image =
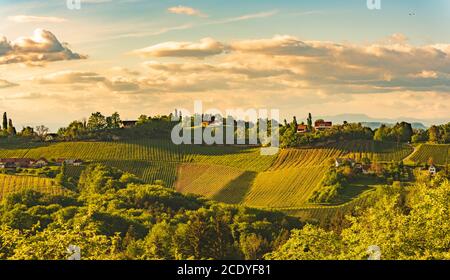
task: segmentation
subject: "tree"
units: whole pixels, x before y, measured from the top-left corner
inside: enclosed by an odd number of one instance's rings
[[[429,141],[433,143],[438,143],[439,139],[439,130],[437,126],[433,125],[434,126],[431,126],[428,132],[429,132]]]
[[[9,135],[16,135],[16,130],[14,126],[13,127],[12,119],[9,119],[8,128],[7,130]]]
[[[296,131],[298,124],[296,117],[295,115],[293,118],[293,126],[295,129]]]
[[[118,112],[116,112],[111,115],[111,116],[106,118],[107,126],[108,129],[113,129],[120,128],[121,122],[120,116]]]
[[[95,112],[97,113],[92,113],[88,120],[87,126],[89,130],[96,131],[102,130],[106,128],[107,125],[105,116],[104,116],[99,112]]]
[[[386,125],[382,124],[375,132],[374,136],[374,140],[377,141],[383,141],[387,140],[387,133],[388,127],[387,129]]]
[[[240,239],[240,246],[246,260],[257,260],[262,258],[263,254],[267,249],[269,245],[266,239],[265,239],[259,235],[253,233],[246,235],[242,235]]]
[[[2,126],[4,131],[7,131],[8,125],[8,121],[7,114],[8,113],[4,112],[3,117],[3,126]]]
[[[154,225],[145,239],[144,247],[145,255],[146,259],[150,259],[167,260],[173,259],[172,244],[172,237],[173,233],[170,227],[164,220],[163,222]]]
[[[308,130],[311,131],[312,131],[312,127],[313,125],[312,120],[312,116],[310,112],[308,115],[307,122]]]
[[[49,128],[43,125],[38,125],[40,126],[36,126],[36,132],[39,138],[40,137],[43,141],[45,138],[45,137],[47,134],[49,130]]]
[[[33,128],[29,126],[25,127],[24,126],[21,132],[20,131],[20,136],[25,137],[31,137],[35,136],[35,133]]]
[[[146,115],[140,115],[137,121],[138,126],[139,125],[147,123],[149,120],[148,116]]]

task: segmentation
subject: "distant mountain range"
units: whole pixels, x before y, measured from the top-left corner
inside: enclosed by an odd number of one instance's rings
[[[427,129],[429,126],[442,124],[450,122],[450,118],[448,119],[426,119],[402,118],[402,117],[394,119],[381,118],[379,119],[370,117],[364,114],[339,114],[341,115],[329,116],[318,116],[313,118],[318,119],[319,118],[332,121],[335,123],[342,123],[345,121],[352,123],[361,123],[365,126],[369,127],[373,129],[380,127],[383,124],[388,125],[393,125],[398,122],[404,121],[412,124],[413,129]]]

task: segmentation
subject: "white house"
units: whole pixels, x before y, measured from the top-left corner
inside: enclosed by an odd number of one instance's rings
[[[437,170],[435,166],[433,165],[431,165],[428,170],[430,175],[433,176],[436,174]]]

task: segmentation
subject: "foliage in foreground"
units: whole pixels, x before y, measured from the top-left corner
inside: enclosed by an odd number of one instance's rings
[[[47,194],[31,190],[24,190],[7,196],[0,205],[0,259],[67,259],[67,247],[72,244],[81,247],[82,259],[257,259],[277,248],[286,241],[292,228],[300,226],[299,222],[280,213],[256,210],[237,206],[230,206],[209,201],[193,196],[186,196],[165,187],[154,185],[146,185],[133,175],[100,165],[92,165],[83,172],[76,190],[62,195]]]
[[[293,230],[289,241],[274,252],[266,255],[265,259],[292,260],[337,259],[367,259],[367,248],[372,245],[380,246],[382,253],[382,259],[450,259],[450,184],[447,179],[443,179],[430,186],[423,183],[415,185],[406,190],[398,184],[385,190],[381,199],[372,207],[363,212],[359,217],[348,217],[351,226],[338,233],[333,231],[327,231],[316,226],[308,225],[299,230]]]

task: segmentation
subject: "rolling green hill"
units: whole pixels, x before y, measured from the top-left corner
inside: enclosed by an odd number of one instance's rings
[[[352,141],[340,142],[323,147],[317,147],[297,149],[283,149],[275,156],[261,156],[258,147],[233,146],[175,145],[169,141],[146,139],[139,140],[116,142],[63,142],[47,144],[31,143],[9,143],[0,147],[0,158],[9,157],[24,157],[35,158],[44,157],[50,160],[58,158],[79,158],[91,163],[102,163],[135,174],[146,182],[152,183],[156,180],[162,180],[166,185],[184,193],[194,193],[217,201],[254,207],[278,209],[302,209],[313,206],[306,202],[310,195],[320,187],[320,183],[327,169],[336,157],[350,157],[358,160],[364,157],[379,161],[401,160],[413,150],[407,145],[398,145],[394,143],[381,143],[370,141]],[[84,167],[70,167],[67,171],[72,177],[78,177]],[[304,216],[312,210],[289,211],[294,215]],[[358,196],[358,192],[349,192],[348,202]],[[317,213],[327,212],[327,206],[321,206]],[[335,207],[330,207],[329,211],[334,211]],[[321,214],[313,214],[320,217]]]
[[[32,189],[37,190],[41,192],[53,194],[61,194],[65,191],[62,188],[57,186],[54,180],[46,178],[37,177],[31,176],[20,176],[0,174],[0,199],[8,195],[8,194],[16,192],[25,189]]]
[[[450,164],[450,145],[430,144],[421,144],[416,150],[408,159],[409,160],[415,163],[427,163],[431,157],[434,163],[434,164],[441,165]]]

